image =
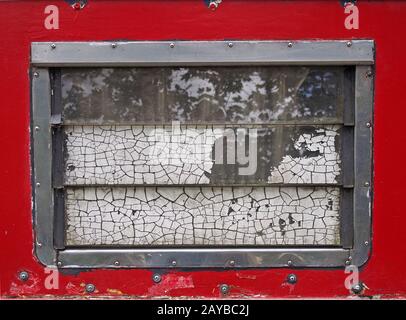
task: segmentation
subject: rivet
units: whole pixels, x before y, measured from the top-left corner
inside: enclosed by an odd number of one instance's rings
[[[348,41],[347,43],[347,47],[351,47],[352,45],[352,41]]]
[[[115,261],[114,264],[115,266],[119,266],[120,264],[120,262],[119,261]]]
[[[162,279],[160,274],[154,274],[152,278],[153,282],[157,283],[161,282]]]
[[[172,266],[176,266],[177,264],[176,260],[174,260],[171,262]]]
[[[290,284],[295,284],[297,281],[297,276],[294,274],[289,274],[287,277],[287,282]]]
[[[366,241],[364,242],[367,247],[369,244],[369,243],[370,242]]]
[[[62,262],[60,261],[58,261],[57,264],[58,267],[61,267],[62,266]]]
[[[372,77],[373,74],[371,70],[367,71],[367,75],[366,73],[367,77]]]
[[[289,260],[288,262],[287,260],[287,265],[290,266],[294,265],[293,264],[291,260]]]
[[[51,49],[55,49],[56,48],[56,44],[52,43],[54,44],[51,44]]]
[[[232,48],[234,44],[231,42],[229,42],[228,45],[228,47]]]
[[[93,293],[95,290],[96,289],[94,285],[90,283],[88,284],[86,284],[85,289],[87,293]]]
[[[38,182],[36,184],[37,187],[40,187],[41,184]]]
[[[230,266],[235,266],[235,261],[234,260],[230,260],[229,263]]]
[[[38,78],[39,77],[39,73],[38,72],[34,72],[33,76],[34,74],[34,77]]]
[[[357,283],[359,284],[355,284],[351,289],[353,293],[358,295],[358,294],[362,293],[364,287],[362,283]]]
[[[367,188],[368,186],[369,188],[370,184],[369,182],[365,182],[364,184]]]
[[[39,126],[35,126],[35,131],[39,131],[40,129],[40,127]]]
[[[114,50],[117,46],[117,44],[116,43],[112,43],[111,46]]]
[[[223,294],[227,294],[229,291],[229,286],[227,284],[224,284],[220,285],[220,292]]]
[[[367,128],[370,128],[371,127],[371,123],[369,122],[367,122],[366,125]]]
[[[37,246],[40,247],[42,247],[42,243],[38,242],[37,241]]]
[[[170,45],[170,48],[174,48],[175,46],[175,44],[174,43],[170,43],[169,47]]]
[[[29,275],[28,272],[24,271],[21,271],[18,275],[19,280],[23,281],[24,282],[28,280],[29,279]]]
[[[293,43],[291,42],[290,43],[289,41],[288,46],[290,49],[293,45]]]

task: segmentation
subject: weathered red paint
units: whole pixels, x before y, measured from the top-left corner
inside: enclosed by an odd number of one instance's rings
[[[96,295],[154,297],[160,296],[185,297],[220,297],[219,284],[230,284],[230,297],[344,297],[349,295],[343,284],[346,276],[342,270],[295,270],[299,280],[296,285],[286,285],[285,278],[292,271],[285,269],[222,271],[171,271],[164,275],[161,283],[155,284],[151,281],[152,272],[148,270],[96,270],[73,275],[61,275],[59,290],[48,290],[44,288],[45,270],[33,257],[33,241],[31,201],[29,145],[30,102],[29,67],[29,50],[31,41],[77,41],[121,39],[140,40],[184,39],[191,40],[254,39],[346,39],[367,38],[376,40],[376,69],[374,143],[375,176],[374,181],[373,248],[371,259],[361,272],[361,279],[369,287],[365,295],[391,297],[406,297],[406,278],[403,273],[406,265],[406,210],[403,201],[406,190],[406,171],[404,167],[406,134],[405,130],[406,108],[405,98],[406,48],[404,37],[406,30],[406,3],[398,1],[357,1],[360,12],[360,30],[346,30],[344,26],[344,10],[338,0],[324,1],[246,1],[224,0],[216,11],[209,10],[201,0],[179,1],[91,1],[83,10],[74,10],[64,1],[9,1],[0,3],[0,120],[0,182],[0,195],[1,297],[60,296],[84,296],[84,284],[90,282],[97,286]],[[48,31],[44,27],[44,7],[50,4],[58,5],[60,12],[60,29]],[[30,278],[25,284],[17,279],[17,272],[24,269],[30,273]]]

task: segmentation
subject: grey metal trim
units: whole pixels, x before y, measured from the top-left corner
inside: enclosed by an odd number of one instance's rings
[[[227,42],[174,42],[173,48],[166,42],[120,42],[113,48],[110,42],[96,43],[57,43],[55,49],[51,48],[50,43],[32,43],[32,66],[125,66],[148,65],[202,65],[207,64],[230,65],[275,64],[356,65],[355,94],[355,125],[354,140],[355,172],[354,199],[354,247],[350,250],[335,248],[296,248],[182,249],[80,249],[55,250],[54,238],[54,209],[51,170],[52,166],[51,107],[51,88],[48,68],[34,68],[33,72],[39,75],[32,78],[32,110],[34,214],[34,224],[36,235],[36,255],[43,264],[50,266],[56,265],[56,257],[58,253],[58,265],[68,268],[117,267],[161,268],[174,267],[188,268],[231,267],[241,268],[284,267],[342,267],[349,263],[359,266],[363,265],[368,259],[371,244],[372,178],[372,138],[373,78],[369,73],[374,62],[373,54],[374,46],[373,41],[365,40],[356,40],[349,47],[345,41],[307,41],[293,42],[291,47],[284,41],[238,41],[229,46]]]
[[[128,268],[132,267],[139,268],[171,268],[175,267],[188,268],[254,268],[287,267],[291,268],[298,267],[337,267],[344,266],[348,258],[348,250],[338,249],[323,249],[319,248],[307,249],[291,249],[287,248],[269,249],[260,249],[255,248],[251,249],[140,249],[136,250],[130,249],[71,249],[59,252],[58,265],[61,268]]]
[[[216,41],[172,41],[110,42],[33,42],[31,48],[31,64],[38,66],[122,66],[179,65],[248,65],[269,64],[278,65],[282,64],[297,65],[370,65],[374,63],[374,42],[370,40],[354,40],[349,47],[348,41]]]
[[[354,168],[356,176],[354,190],[354,246],[351,252],[352,264],[359,266],[363,265],[368,260],[371,247],[371,226],[372,204],[372,132],[373,124],[372,120],[373,110],[373,73],[371,67],[364,66],[356,67],[355,100],[355,119]]]
[[[44,68],[34,68],[32,71],[32,129],[33,142],[32,146],[33,150],[32,154],[33,158],[33,191],[35,239],[35,253],[40,262],[48,266],[55,265],[55,261],[56,253],[53,247],[53,198],[51,174],[52,163],[51,132],[50,120],[51,112],[51,94],[49,70]]]

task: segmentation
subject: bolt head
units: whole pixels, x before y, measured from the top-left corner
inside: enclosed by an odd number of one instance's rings
[[[58,261],[57,264],[58,267],[61,267],[62,266],[62,262],[60,261]]]
[[[35,131],[39,131],[40,129],[40,127],[39,126],[35,126]]]
[[[171,262],[172,266],[176,266],[177,264],[176,260],[174,260]]]
[[[87,293],[93,293],[95,290],[96,289],[94,285],[92,284],[86,284],[85,289]]]
[[[18,275],[19,280],[23,281],[24,282],[28,280],[29,279],[29,275],[28,272],[24,271],[21,271]]]
[[[34,72],[33,76],[34,74],[34,77],[38,78],[39,77],[39,73],[38,72]]]
[[[111,46],[114,50],[117,46],[117,44],[116,43],[112,43]]]
[[[352,42],[350,41],[347,42],[347,47],[351,47],[352,46]]]
[[[366,241],[364,242],[367,247],[369,245],[369,241]]]
[[[370,184],[369,182],[365,182],[364,184],[367,188],[368,186],[369,188]]]
[[[289,42],[288,45],[289,48],[293,47],[293,43],[291,42]]]
[[[174,43],[170,43],[169,47],[170,45],[170,48],[174,48],[175,46],[175,44]]]
[[[371,123],[369,122],[367,122],[366,125],[367,128],[370,128],[371,127]]]
[[[228,45],[228,47],[232,48],[234,44],[231,42],[229,42]]]
[[[360,283],[356,284],[351,288],[351,289],[354,294],[358,294],[362,293],[363,289],[363,285]]]
[[[161,282],[162,278],[160,274],[154,274],[152,278],[152,280],[156,283],[157,283]]]
[[[294,265],[293,264],[293,263],[290,259],[288,262],[287,260],[287,265],[290,266]]]
[[[230,260],[229,263],[230,266],[235,266],[235,261],[234,260]]]
[[[119,266],[120,264],[120,262],[119,261],[115,261],[114,264],[115,266]]]
[[[227,294],[229,291],[229,286],[227,284],[224,284],[220,285],[220,290],[222,294]]]
[[[295,284],[297,281],[297,276],[294,274],[289,274],[287,277],[287,282],[290,284]]]
[[[54,44],[51,44],[51,49],[55,49],[56,48],[56,44],[52,43]]]
[[[40,187],[41,184],[38,182],[36,184],[37,187]]]
[[[366,75],[368,76],[366,77],[372,77],[373,74],[371,70],[369,70]]]

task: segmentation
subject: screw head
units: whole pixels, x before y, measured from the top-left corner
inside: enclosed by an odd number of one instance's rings
[[[229,263],[230,266],[235,266],[235,261],[234,260],[230,260]]]
[[[35,72],[33,73],[34,77],[38,78],[39,77],[39,73],[37,72]]]
[[[154,274],[152,278],[153,282],[157,283],[161,282],[162,278],[160,274]]]
[[[367,247],[369,245],[369,241],[365,241],[364,243]]]
[[[371,123],[369,122],[367,122],[366,125],[367,128],[370,128],[371,127]]]
[[[87,293],[93,293],[95,290],[96,289],[94,285],[90,283],[88,284],[86,284],[85,289]]]
[[[369,188],[370,184],[369,182],[365,182],[364,184],[367,188],[368,186]]]
[[[58,267],[61,267],[62,266],[62,262],[60,261],[58,261],[57,264]]]
[[[52,43],[51,45],[51,49],[55,49],[56,48],[56,44]]]
[[[120,262],[118,261],[114,261],[114,265],[117,266],[121,265],[120,264]]]
[[[28,280],[29,279],[29,275],[28,272],[24,271],[21,271],[18,275],[19,280],[23,281],[24,282]]]
[[[220,292],[223,294],[227,294],[229,291],[229,286],[227,284],[224,284],[220,285]]]
[[[232,42],[229,42],[228,45],[228,47],[232,48],[234,45]]]
[[[36,187],[40,187],[41,184],[38,182],[36,183]]]
[[[39,131],[40,129],[40,127],[39,126],[35,126],[35,131]]]
[[[352,41],[348,41],[347,43],[347,47],[351,47],[352,45]]]
[[[287,46],[290,48],[293,47],[293,43],[291,42],[289,42]]]
[[[290,284],[295,284],[297,281],[297,276],[294,274],[289,274],[287,277],[287,282]]]
[[[373,74],[371,70],[369,70],[366,75],[368,76],[366,77],[372,77]]]
[[[288,262],[287,260],[287,265],[290,266],[294,265],[293,264],[293,263],[290,259]]]
[[[171,262],[172,266],[176,266],[177,264],[176,260],[174,260]]]
[[[171,43],[169,44],[170,48],[174,48],[175,46],[175,44],[173,43]]]
[[[114,50],[117,46],[117,44],[116,43],[112,43],[111,46]]]
[[[359,284],[355,284],[351,289],[353,293],[358,295],[358,294],[362,293],[362,292],[364,288],[363,284],[361,283],[357,283]]]

